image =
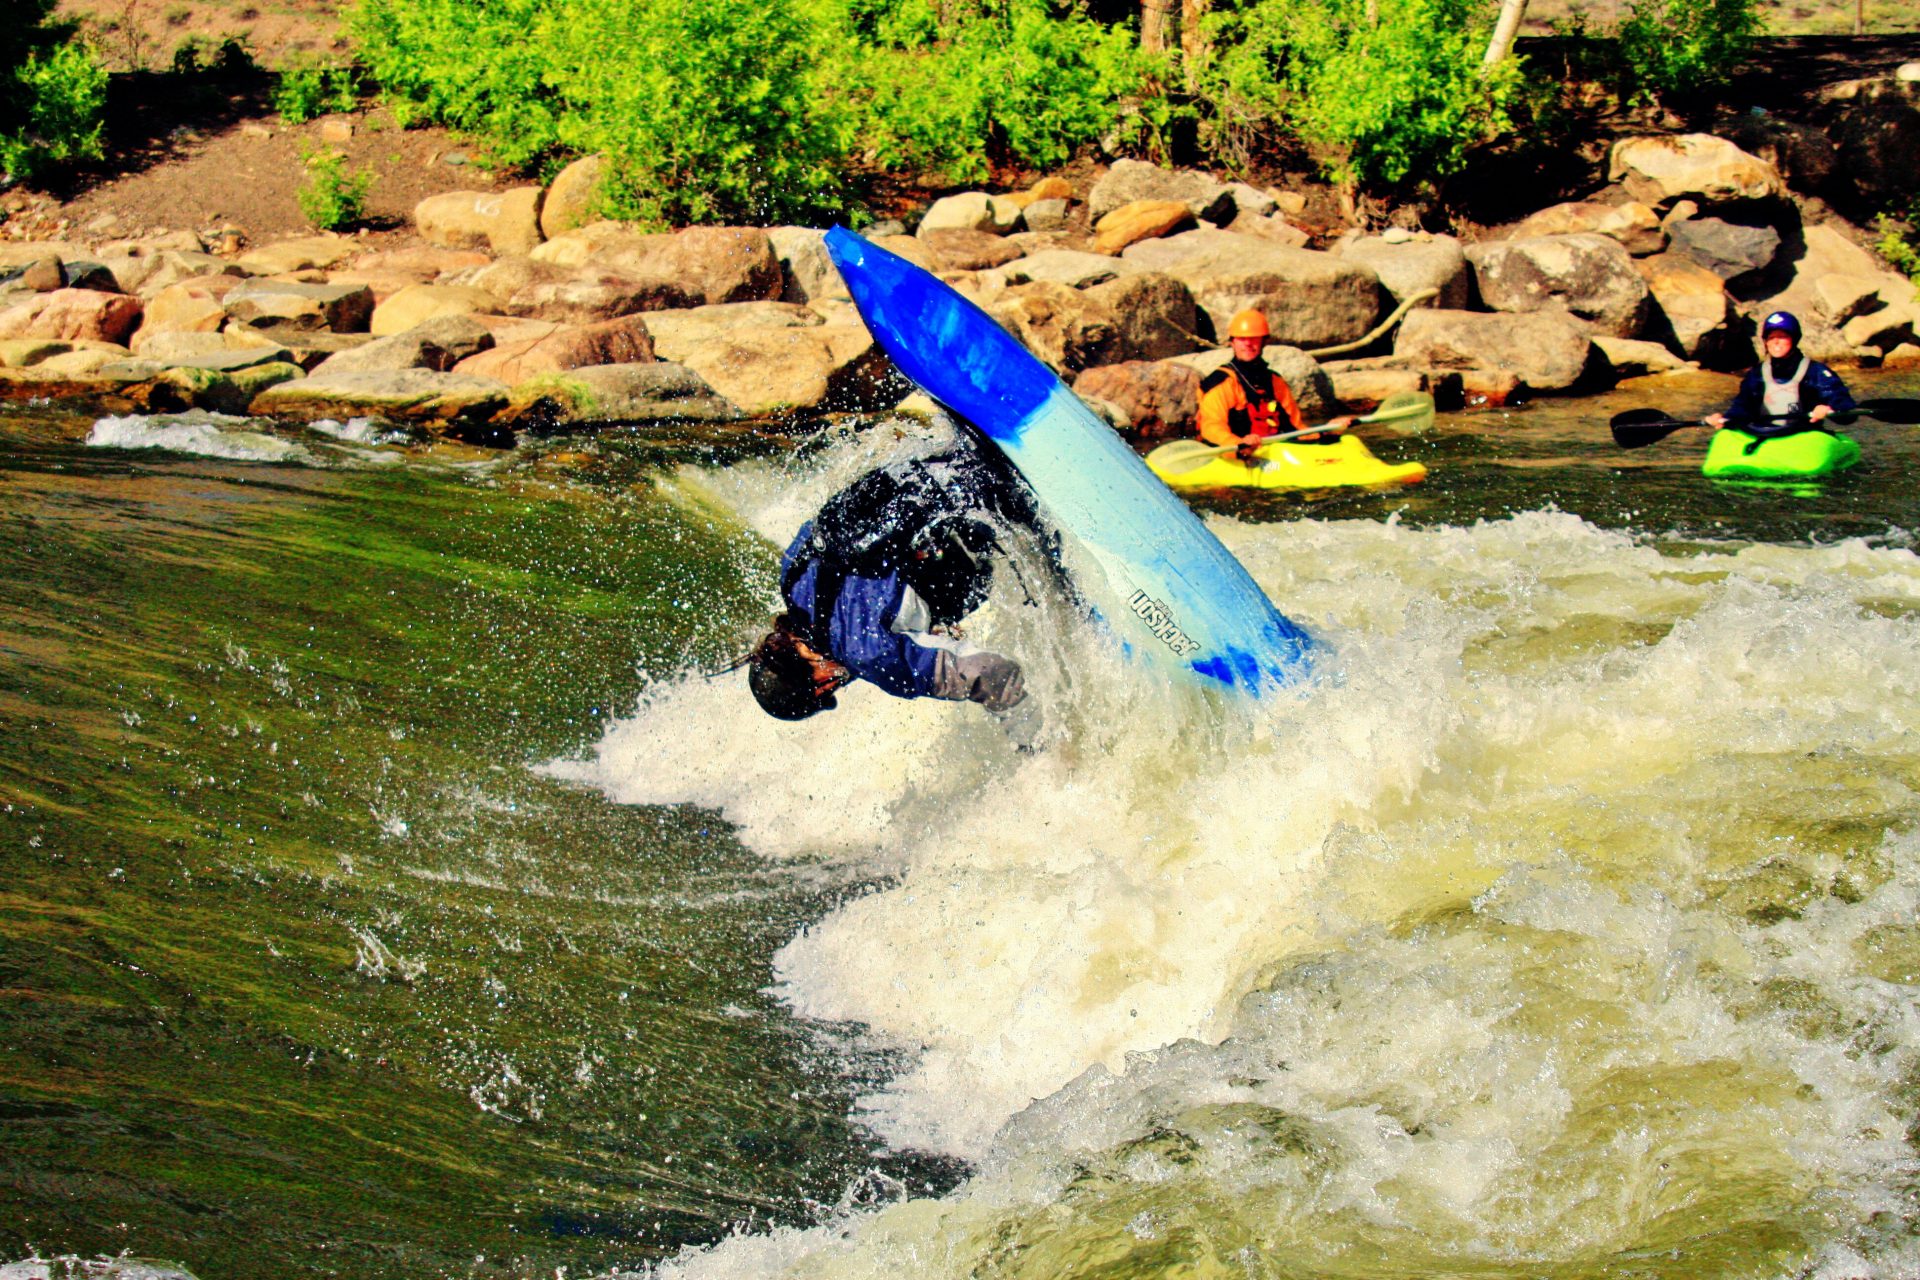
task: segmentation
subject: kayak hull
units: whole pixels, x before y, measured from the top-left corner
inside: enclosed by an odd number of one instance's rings
[[[1310,669],[1312,642],[1302,629],[1278,612],[1244,568],[1189,508],[1147,469],[1139,457],[1044,365],[985,313],[937,278],[841,227],[826,236],[826,245],[872,335],[907,378],[990,440],[1025,478],[1049,521],[1087,554],[1068,561],[1076,586],[1126,652],[1186,682],[1256,693],[1297,681]]]
[[[1702,465],[1703,475],[1719,478],[1808,478],[1828,475],[1851,466],[1861,457],[1858,444],[1851,438],[1824,431],[1813,430],[1763,439],[1738,428],[1724,428],[1715,432]]]
[[[1315,445],[1283,440],[1258,448],[1255,463],[1244,463],[1226,454],[1190,470],[1176,472],[1159,470],[1152,452],[1146,456],[1147,465],[1171,487],[1186,489],[1214,488],[1313,489],[1350,486],[1380,486],[1418,483],[1427,476],[1427,467],[1417,462],[1390,464],[1375,456],[1359,438],[1348,433],[1329,443]]]

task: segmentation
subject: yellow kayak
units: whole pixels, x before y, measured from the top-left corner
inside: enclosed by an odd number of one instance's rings
[[[1148,466],[1173,488],[1317,488],[1411,484],[1426,478],[1427,468],[1420,462],[1389,464],[1376,457],[1357,436],[1346,434],[1329,443],[1315,445],[1283,440],[1260,447],[1252,463],[1244,463],[1225,453],[1195,465],[1195,441],[1172,441],[1146,454]]]

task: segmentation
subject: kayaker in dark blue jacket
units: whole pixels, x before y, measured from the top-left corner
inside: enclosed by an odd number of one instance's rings
[[[1817,424],[1834,412],[1852,409],[1855,403],[1843,381],[1825,364],[1810,359],[1797,349],[1802,331],[1796,316],[1781,310],[1768,315],[1761,326],[1765,360],[1746,374],[1733,402],[1724,413],[1707,416],[1705,421],[1716,428],[1735,427],[1761,436],[1790,434]]]
[[[992,581],[992,555],[1000,548],[991,519],[1032,521],[1032,505],[1020,483],[966,450],[902,462],[871,471],[826,502],[814,520],[802,526],[783,556],[781,588],[785,609],[748,659],[750,688],[762,708],[779,719],[799,720],[836,706],[835,691],[858,678],[896,696],[976,701],[994,712],[1006,712],[1025,698],[1022,672],[1012,659],[973,648],[959,637],[956,624],[984,601]]]

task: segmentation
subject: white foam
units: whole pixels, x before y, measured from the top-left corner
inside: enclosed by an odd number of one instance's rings
[[[315,456],[299,444],[247,428],[251,419],[196,410],[176,415],[105,417],[95,422],[85,442],[88,447],[131,449],[158,449],[213,458],[255,462],[314,464]]]
[[[1794,1218],[1816,1197],[1832,1238],[1819,1266],[1839,1275],[1856,1255],[1892,1276],[1899,1245],[1839,1238],[1887,1206],[1912,1215],[1900,1091],[1920,1044],[1912,990],[1861,974],[1863,939],[1911,918],[1920,861],[1913,765],[1920,756],[1920,561],[1900,546],[1734,547],[1683,557],[1552,511],[1451,530],[1312,521],[1215,527],[1273,597],[1331,646],[1321,680],[1249,713],[1129,684],[1083,639],[1045,642],[1029,611],[995,605],[1008,651],[1040,654],[1053,738],[1040,756],[1015,756],[975,709],[854,691],[841,710],[796,727],[755,715],[740,679],[665,681],[582,762],[555,767],[622,800],[711,806],[767,857],[843,859],[892,879],[809,927],[776,957],[780,994],[802,1015],[858,1021],[917,1054],[911,1070],[862,1103],[865,1117],[893,1143],[962,1153],[982,1170],[960,1193],[682,1258],[672,1275],[967,1275],[1026,1239],[1022,1274],[1047,1275],[1048,1239],[1184,1238],[1255,1239],[1311,1259],[1382,1247],[1407,1267],[1606,1259],[1663,1237],[1686,1195],[1715,1208],[1737,1257],[1744,1213]],[[1782,902],[1775,875],[1813,884],[1811,907],[1784,924],[1741,906]],[[1801,1017],[1777,995],[1782,981],[1816,994],[1829,1016]],[[729,481],[756,526],[755,485],[751,472]],[[1860,830],[1891,833],[1863,853]]]

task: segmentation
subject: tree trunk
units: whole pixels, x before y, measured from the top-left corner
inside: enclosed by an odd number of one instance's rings
[[[1500,9],[1483,62],[1482,74],[1491,72],[1510,52],[1526,10],[1527,0],[1501,0]]]
[[[1177,0],[1141,0],[1140,49],[1149,54],[1166,54],[1173,45],[1177,30]]]
[[[1180,0],[1179,37],[1184,67],[1189,89],[1194,87],[1195,75],[1208,56],[1210,47],[1201,21],[1211,8],[1212,0]]]

